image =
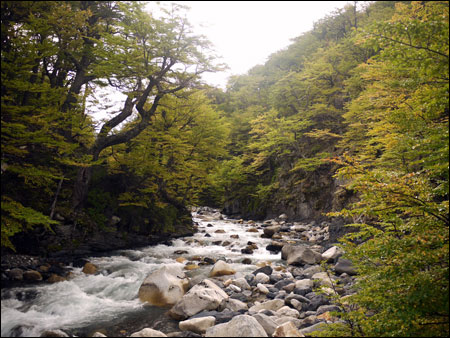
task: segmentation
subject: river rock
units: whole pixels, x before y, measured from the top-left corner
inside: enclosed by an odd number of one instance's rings
[[[25,280],[32,281],[41,281],[43,278],[41,274],[37,271],[33,270],[28,270],[23,273],[23,277]]]
[[[278,220],[282,221],[286,221],[288,217],[284,212],[283,214],[282,214],[278,216]]]
[[[319,263],[322,259],[322,255],[319,253],[312,250],[306,245],[292,245],[288,244],[282,247],[282,259],[285,259],[289,265],[295,265],[314,264]]]
[[[222,260],[220,260],[216,262],[210,272],[209,276],[212,277],[222,276],[227,275],[231,275],[236,273],[237,272],[233,269],[232,269],[230,265]]]
[[[333,279],[331,278],[330,277],[327,272],[320,272],[315,274],[310,278],[319,280],[319,283],[324,286],[332,287],[333,283]]]
[[[166,335],[160,331],[149,328],[145,328],[141,330],[130,335],[130,337],[167,337],[167,335]]]
[[[258,273],[257,273],[254,279],[254,283],[259,284],[257,283],[265,284],[269,282],[270,281],[270,277],[264,273],[260,272]]]
[[[266,250],[271,251],[269,252],[277,253],[281,251],[283,246],[285,245],[284,243],[277,241],[273,241],[268,245],[266,246]]]
[[[181,321],[179,325],[180,330],[185,331],[190,331],[201,334],[205,333],[208,328],[214,325],[216,321],[215,317],[211,316],[206,316],[206,317],[187,319],[189,320]]]
[[[246,254],[253,254],[254,250],[253,252],[253,249],[247,246],[248,247],[244,247],[246,248],[241,249],[241,253]]]
[[[271,266],[266,265],[254,271],[252,274],[256,276],[259,272],[266,274],[268,276],[270,276],[272,274],[273,270]]]
[[[248,310],[248,305],[245,303],[237,299],[229,298],[221,302],[219,309],[220,310],[222,310],[227,309],[231,311],[238,312],[242,310]]]
[[[52,283],[62,282],[68,280],[64,277],[60,276],[56,274],[51,274],[51,275],[47,280],[47,282]]]
[[[305,337],[305,335],[301,333],[293,323],[292,321],[289,321],[277,327],[274,332],[272,336],[275,337]]]
[[[278,310],[283,307],[285,303],[284,300],[280,299],[272,299],[274,300],[269,300],[262,303],[256,304],[249,309],[250,314],[251,312],[256,313],[262,310],[268,310],[276,312]]]
[[[165,266],[147,276],[141,285],[138,294],[141,301],[149,303],[156,306],[164,306],[173,305],[183,297],[189,285],[189,281],[186,277],[180,266]]]
[[[282,325],[288,322],[291,322],[295,325],[293,326],[299,327],[301,320],[296,318],[287,316],[282,316],[284,317],[275,317],[275,322],[279,325],[277,326]]]
[[[329,301],[327,297],[326,297],[322,294],[318,294],[314,292],[309,293],[305,296],[309,299],[309,303],[305,305],[305,311],[315,311],[322,305],[328,305]]]
[[[280,226],[274,225],[273,226],[269,226],[265,228],[264,227],[263,233],[264,231],[264,237],[268,238],[272,238],[272,236],[276,233],[280,231]]]
[[[205,337],[268,337],[267,333],[258,321],[254,318],[248,315],[240,315],[233,318],[230,322],[222,324],[217,325],[209,328],[206,332]]]
[[[331,304],[332,305],[323,305],[319,307],[316,311],[316,315],[320,315],[327,312],[333,312],[331,311],[337,312],[341,312],[341,310],[339,307],[339,306]]]
[[[42,332],[40,336],[41,337],[69,337],[69,335],[68,334],[61,330],[47,330],[43,332]]]
[[[88,274],[94,274],[98,271],[97,266],[89,262],[87,262],[84,266],[82,270],[83,273]]]
[[[302,275],[303,276],[307,278],[311,278],[315,273],[322,272],[323,270],[320,265],[313,265],[303,270]]]
[[[300,315],[298,311],[289,307],[290,306],[284,306],[282,307],[276,311],[276,315],[281,317],[282,316],[286,316],[295,318],[299,318]]]
[[[268,294],[270,292],[268,288],[262,284],[260,283],[257,284],[257,289],[260,293],[264,294]]]
[[[320,322],[308,327],[304,328],[300,330],[300,333],[306,335],[304,334],[309,334],[312,332],[316,331],[320,331],[324,330],[327,326],[328,325],[322,322]]]
[[[278,325],[271,317],[266,315],[262,313],[258,313],[253,315],[252,315],[264,329],[266,333],[270,336],[272,336],[275,330]]]
[[[16,280],[19,281],[23,280],[23,270],[22,270],[18,268],[14,268],[6,272],[7,276],[12,280]]]
[[[207,279],[196,285],[185,294],[172,308],[169,312],[169,315],[173,318],[180,320],[181,319],[185,319],[205,310],[214,310],[218,308],[222,302],[224,300],[229,298],[227,294],[213,282]]]
[[[349,275],[357,275],[356,270],[351,261],[347,259],[339,258],[339,259],[337,263],[334,268],[334,270],[338,273],[346,273]]]
[[[231,284],[233,284],[239,287],[244,290],[250,290],[251,288],[246,279],[242,277],[234,280],[232,280]]]
[[[291,302],[291,304],[296,310],[300,312],[302,309],[302,303],[296,299],[291,299],[290,304]]]
[[[322,253],[322,258],[328,262],[334,262],[343,254],[343,250],[336,246],[334,246]]]

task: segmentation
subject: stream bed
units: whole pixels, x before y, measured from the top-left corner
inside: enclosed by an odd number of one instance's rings
[[[81,268],[73,268],[71,280],[50,284],[40,284],[1,289],[1,337],[21,337],[40,336],[44,330],[61,330],[70,335],[81,336],[89,336],[98,331],[108,336],[126,336],[145,327],[150,327],[166,332],[178,331],[178,322],[166,316],[167,309],[147,305],[138,300],[138,289],[147,275],[165,265],[179,265],[184,267],[189,262],[197,263],[202,258],[221,259],[231,264],[232,268],[237,271],[236,277],[242,277],[258,268],[263,261],[273,266],[286,264],[281,259],[281,253],[274,254],[264,249],[272,241],[267,238],[261,238],[263,231],[257,224],[250,224],[228,219],[216,211],[193,213],[193,219],[198,225],[198,231],[194,236],[173,240],[171,245],[160,245],[145,247],[133,250],[122,250],[109,253],[101,257],[92,257],[88,260],[97,266],[99,273],[92,275],[84,274]],[[203,265],[185,273],[192,278],[200,274],[206,276],[211,269],[211,265]],[[258,246],[252,254],[242,254],[241,249],[247,246],[250,241]],[[175,260],[180,257],[186,258],[186,262],[180,263]],[[224,246],[225,240],[231,243]],[[247,232],[252,227],[254,232]]]

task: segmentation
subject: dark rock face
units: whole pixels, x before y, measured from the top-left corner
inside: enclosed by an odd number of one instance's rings
[[[327,218],[324,214],[328,212],[339,210],[357,199],[353,191],[345,189],[344,185],[347,183],[333,177],[336,168],[330,165],[324,165],[314,171],[309,173],[304,177],[294,173],[280,176],[279,180],[279,187],[267,201],[261,201],[251,196],[229,196],[229,200],[225,202],[223,212],[232,217],[260,220],[265,219],[275,219],[282,214],[286,215],[285,221],[309,221],[314,220],[317,222],[327,221],[330,225],[330,235],[329,242],[334,243],[343,235],[352,229],[344,227],[345,221],[332,219]],[[268,230],[264,230],[269,232],[264,235],[270,238],[273,234]],[[276,252],[275,247],[270,248]],[[235,189],[239,192],[239,186]]]

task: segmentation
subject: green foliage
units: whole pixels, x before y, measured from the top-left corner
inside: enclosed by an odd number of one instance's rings
[[[58,222],[52,220],[47,216],[31,208],[25,207],[21,204],[5,196],[2,196],[1,207],[2,211],[1,224],[1,242],[3,246],[14,250],[14,247],[9,238],[18,233],[32,229],[36,226],[41,225],[49,229],[51,225],[58,224]]]
[[[161,15],[158,17],[144,11],[144,3],[131,1],[115,2],[36,2],[6,1],[2,3],[2,94],[2,195],[42,214],[53,213],[55,208],[68,205],[72,187],[72,210],[85,216],[86,211],[99,226],[106,222],[105,207],[96,194],[88,194],[92,167],[102,165],[109,155],[99,156],[104,149],[125,144],[136,150],[150,151],[149,156],[156,156],[147,171],[138,159],[131,165],[136,175],[145,177],[137,197],[132,195],[115,196],[110,199],[122,198],[123,203],[140,203],[149,206],[158,203],[194,203],[198,190],[191,187],[206,186],[206,178],[215,164],[208,158],[220,155],[221,143],[225,138],[226,126],[200,94],[190,104],[190,110],[181,111],[181,103],[175,102],[186,94],[173,95],[182,90],[199,86],[201,73],[222,69],[215,62],[209,43],[205,38],[194,34],[183,13],[183,6],[173,4],[170,9],[161,8]],[[101,89],[123,93],[125,98],[120,107],[97,99]],[[112,113],[99,129],[89,114],[92,110]],[[154,129],[147,131],[147,138],[138,140],[152,145],[135,147],[132,140],[154,122]],[[174,121],[166,121],[158,107],[159,102],[164,103],[167,116]],[[162,192],[176,197],[171,201],[154,194]],[[2,230],[2,234],[11,234],[19,232],[15,228]],[[131,122],[129,118],[136,110],[139,117]],[[155,176],[162,180],[154,185],[151,181]],[[57,188],[64,177],[63,192]],[[56,203],[58,195],[66,199]],[[171,127],[164,126],[166,122],[174,123]],[[154,139],[158,149],[152,148]],[[87,219],[82,224],[92,224]],[[159,158],[161,149],[164,159]]]
[[[114,155],[108,158],[111,172],[130,172],[139,178],[139,186],[131,188],[120,196],[121,206],[136,205],[147,207],[156,203],[162,207],[168,202],[167,196],[171,196],[182,204],[194,205],[198,203],[199,193],[209,185],[212,178],[208,175],[214,172],[221,156],[223,156],[228,132],[227,126],[201,91],[184,92],[179,98],[166,98],[161,102],[160,109],[156,112],[153,124],[134,140],[123,147],[115,147]]]
[[[409,5],[397,4],[396,13],[389,22],[378,23],[364,33],[364,42],[382,48],[381,52],[362,66],[362,76],[366,82],[364,91],[350,103],[346,117],[350,128],[340,145],[352,151],[337,160],[342,166],[338,174],[350,180],[349,187],[358,193],[359,200],[349,208],[333,214],[353,220],[351,226],[359,228],[359,232],[348,234],[342,240],[346,254],[355,264],[358,270],[357,293],[348,299],[355,309],[345,314],[346,322],[359,327],[359,331],[353,331],[349,325],[339,325],[339,335],[370,336],[449,336],[449,261],[448,142],[448,42],[448,5],[444,2],[414,2]]]

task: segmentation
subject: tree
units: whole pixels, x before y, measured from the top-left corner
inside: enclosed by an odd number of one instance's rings
[[[203,37],[194,35],[188,22],[180,13],[183,7],[175,5],[158,19],[144,11],[144,3],[107,1],[53,2],[38,2],[4,1],[2,5],[2,198],[2,215],[15,218],[10,211],[19,205],[37,211],[36,215],[24,208],[22,215],[30,215],[30,224],[52,224],[47,214],[53,215],[57,199],[62,190],[66,194],[68,182],[74,184],[72,196],[72,210],[81,211],[87,194],[93,166],[100,164],[100,153],[106,148],[132,140],[149,126],[162,99],[176,94],[183,89],[198,86],[200,74],[221,68],[213,65],[214,57],[210,51],[208,42]],[[94,123],[89,114],[88,98],[101,87],[122,92],[125,97],[119,112],[107,120],[96,134]],[[2,241],[26,227],[23,217],[19,215],[14,224],[2,217]],[[134,115],[138,117],[133,127],[120,131],[121,124]],[[17,227],[22,221],[25,227]]]
[[[87,11],[71,12],[69,4],[48,2],[2,2],[2,50],[1,54],[2,66],[1,107],[2,131],[1,138],[2,160],[2,245],[13,248],[9,238],[15,234],[39,225],[49,226],[56,223],[47,214],[52,215],[51,204],[58,197],[53,194],[65,179],[67,167],[64,162],[69,159],[77,145],[66,138],[74,120],[69,114],[61,114],[61,106],[67,92],[66,85],[70,85],[73,69],[64,54],[78,49],[80,45],[81,35],[87,16]],[[77,119],[78,131],[86,127],[85,121]],[[78,139],[86,141],[86,134],[80,135]]]
[[[184,90],[178,98],[167,96],[160,101],[159,107],[154,116],[153,123],[134,139],[126,143],[121,147],[114,146],[114,155],[108,158],[111,172],[126,172],[139,178],[137,186],[132,186],[120,198],[123,205],[137,204],[147,207],[156,200],[159,205],[170,203],[180,208],[185,208],[186,204],[193,205],[198,203],[200,193],[208,184],[208,175],[216,168],[219,158],[223,156],[228,132],[227,126],[210,104],[202,92]],[[123,129],[135,127],[136,121]]]
[[[103,59],[92,72],[100,79],[107,77],[110,85],[123,91],[127,97],[120,112],[104,124],[101,128],[94,143],[87,151],[94,162],[98,160],[100,152],[104,149],[111,146],[124,143],[136,137],[151,123],[151,119],[155,114],[160,102],[163,97],[177,93],[183,89],[194,86],[202,73],[217,70],[212,64],[213,57],[204,53],[209,47],[209,43],[202,37],[193,35],[186,19],[179,16],[180,6],[174,5],[170,11],[166,11],[168,18],[156,19],[143,11],[141,4],[132,3],[131,5],[121,4],[122,9],[126,15],[126,20],[122,21],[117,30],[116,35],[107,35],[102,49],[104,54]],[[76,179],[73,197],[73,209],[81,208],[87,194],[91,173],[91,166],[89,165],[80,169]],[[119,133],[110,134],[111,130],[131,116],[135,109],[139,115],[140,121],[131,128]]]
[[[341,145],[351,151],[337,160],[342,166],[338,173],[351,181],[348,188],[358,192],[359,200],[352,207],[333,214],[347,217],[353,220],[352,225],[361,231],[347,235],[343,240],[346,256],[356,263],[359,275],[356,287],[357,293],[345,301],[357,308],[343,316],[351,326],[338,325],[337,335],[368,336],[449,336],[449,223],[448,182],[449,178],[448,99],[448,33],[448,2],[414,2],[407,5],[398,2],[395,15],[387,22],[379,22],[363,34],[364,42],[381,49],[379,54],[360,67],[366,84],[362,94],[350,103],[346,118],[349,123],[349,131]],[[356,132],[361,136],[353,141]]]

